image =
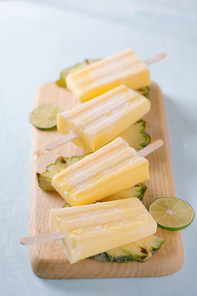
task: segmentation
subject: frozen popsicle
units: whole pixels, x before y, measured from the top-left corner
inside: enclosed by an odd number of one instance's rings
[[[97,62],[87,67],[70,74],[66,78],[66,84],[68,89],[70,89],[73,94],[83,102],[87,101],[95,97],[104,93],[113,88],[123,84],[129,87],[134,90],[150,85],[150,75],[149,70],[145,62],[139,59],[139,58],[131,49],[127,49],[123,51],[110,57]]]
[[[60,132],[64,135],[66,135],[66,139],[71,140],[77,145],[81,147],[88,152],[92,152],[97,150],[117,137],[122,132],[146,114],[150,109],[150,101],[143,96],[124,85],[121,85],[95,98],[68,111],[58,114],[57,118],[58,122],[57,126]],[[50,150],[59,145],[55,142],[47,145],[47,150]],[[65,144],[65,141],[61,142]]]
[[[105,197],[131,187],[139,183],[149,179],[149,164],[147,160],[142,157],[121,138],[118,138],[113,141],[92,154],[83,159],[57,174],[52,180],[52,184],[59,194],[72,206],[78,206],[93,203]]]
[[[157,224],[138,198],[131,198],[129,199],[121,200],[76,207],[72,207],[63,209],[52,209],[50,213],[50,228],[51,232],[60,232],[63,237],[61,241],[62,246],[70,263],[74,263],[80,260],[109,250],[123,245],[129,243],[139,240],[155,233],[157,228]]]

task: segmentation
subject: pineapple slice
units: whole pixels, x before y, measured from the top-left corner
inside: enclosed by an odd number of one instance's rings
[[[100,200],[100,202],[103,202],[117,200],[122,199],[135,197],[140,199],[141,202],[143,198],[146,190],[147,190],[147,186],[142,183],[139,183],[133,187],[123,190],[113,195],[109,196],[106,197]]]
[[[120,263],[125,263],[133,261],[144,262],[148,261],[152,256],[155,252],[157,252],[165,240],[158,237],[154,235],[152,235],[145,238],[135,242],[121,246],[122,247],[115,248],[106,252],[101,253],[91,257],[89,258],[102,262],[110,262],[114,261]]]
[[[147,146],[149,143],[151,139],[150,135],[148,135],[145,131],[146,126],[146,122],[143,120],[139,120],[139,121],[132,125],[120,134],[117,136],[123,138],[129,145],[129,146],[134,148],[137,152],[138,151]]]

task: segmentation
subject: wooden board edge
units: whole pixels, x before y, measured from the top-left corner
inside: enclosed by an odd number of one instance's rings
[[[119,278],[142,277],[160,277],[170,275],[175,273],[180,270],[183,265],[184,260],[184,256],[182,256],[180,261],[180,251],[184,252],[181,244],[179,249],[175,250],[170,254],[162,257],[162,262],[151,260],[155,257],[152,257],[148,262],[140,263],[135,261],[128,263],[124,264],[123,269],[118,272],[120,273],[114,273],[114,270],[116,270],[116,266],[122,263],[111,262],[107,262],[107,267],[105,262],[100,262],[94,261],[90,259],[86,259],[82,261],[75,264],[75,267],[68,264],[68,260],[66,259],[61,261],[61,267],[58,260],[53,260],[53,261],[44,259],[39,256],[31,246],[30,251],[30,261],[32,270],[36,276],[41,278],[52,279],[74,279],[97,278]],[[92,271],[87,275],[86,271],[86,264],[92,265]],[[159,270],[158,271],[158,275],[155,275],[155,269]],[[63,261],[65,264],[65,268],[62,269]],[[85,267],[82,268],[82,264],[85,263]],[[129,265],[132,265],[132,273]],[[143,267],[143,274],[141,271],[141,267]],[[47,270],[51,270],[50,271],[47,276]],[[103,264],[106,266],[103,269]],[[127,268],[125,270],[125,264]],[[170,270],[169,267],[169,262],[170,264]]]

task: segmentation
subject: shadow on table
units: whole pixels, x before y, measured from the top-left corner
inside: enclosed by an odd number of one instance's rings
[[[196,128],[197,130],[197,118],[192,117],[192,114],[188,113],[188,109],[183,109],[178,103],[174,101],[170,98],[164,95],[164,100],[168,131],[170,144],[171,157],[173,169],[173,173],[175,182],[175,186],[177,190],[179,197],[186,200],[186,199],[189,194],[189,184],[194,176],[196,170],[197,162],[197,151],[195,143],[197,139],[196,134],[197,136]],[[190,104],[189,100],[187,104]]]

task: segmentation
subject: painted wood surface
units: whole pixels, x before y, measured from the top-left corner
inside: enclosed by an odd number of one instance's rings
[[[30,259],[33,272],[39,277],[55,279],[74,278],[92,278],[115,277],[145,277],[162,276],[174,273],[180,269],[183,263],[183,252],[181,232],[171,232],[158,228],[156,235],[165,239],[165,242],[157,253],[148,261],[144,263],[133,262],[125,264],[110,262],[97,262],[90,259],[83,260],[71,265],[68,261],[62,249],[59,248],[59,242],[54,242],[30,246]],[[37,235],[50,232],[48,223],[50,208],[61,208],[65,202],[58,193],[51,191],[45,191],[39,188],[35,177],[35,173],[45,171],[47,165],[55,161],[60,156],[83,155],[84,151],[73,144],[71,142],[50,152],[45,150],[47,144],[57,139],[62,136],[57,130],[47,131],[39,130],[33,127],[32,140],[32,146],[31,193],[30,220],[30,235]],[[148,188],[143,201],[146,208],[156,198],[163,197],[176,196],[173,178],[165,113],[162,95],[158,86],[154,83],[151,84],[149,98],[152,105],[151,110],[143,119],[147,121],[147,126],[146,130],[151,136],[152,141],[159,139],[164,140],[164,146],[147,157],[150,163],[150,172],[151,180],[146,183]],[[58,103],[65,111],[79,104],[79,101],[65,88],[58,87],[55,83],[48,83],[40,87],[35,95],[34,106],[35,107],[42,103],[51,102]]]

